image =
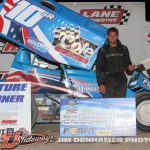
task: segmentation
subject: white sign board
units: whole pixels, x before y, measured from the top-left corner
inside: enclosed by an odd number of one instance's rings
[[[69,137],[80,137],[86,136],[84,137],[95,136],[135,136],[136,134],[136,113],[135,102],[135,98],[94,98],[90,99],[62,99],[61,102],[61,112],[60,110],[61,117],[60,132],[60,136]]]
[[[19,83],[13,82],[0,82],[0,132],[1,130],[0,135],[4,133],[12,132],[21,131],[25,134],[30,134],[31,132],[31,84],[27,82],[17,82]]]

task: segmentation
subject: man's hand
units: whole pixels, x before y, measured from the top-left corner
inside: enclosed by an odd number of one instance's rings
[[[99,91],[103,94],[107,93],[106,92],[106,88],[105,85],[100,85],[99,87]]]
[[[131,64],[128,66],[128,70],[132,72],[134,70],[135,66],[136,65]]]
[[[135,66],[136,65],[130,64],[125,70],[127,75],[131,75],[134,70]]]

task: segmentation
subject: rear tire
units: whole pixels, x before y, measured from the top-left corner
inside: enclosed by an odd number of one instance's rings
[[[136,113],[137,127],[141,130],[146,131],[150,131],[150,92],[143,92],[138,94],[137,93],[136,100]]]
[[[38,108],[36,104],[36,102],[33,96],[32,95],[31,102],[31,128],[33,128],[36,122],[38,115]]]

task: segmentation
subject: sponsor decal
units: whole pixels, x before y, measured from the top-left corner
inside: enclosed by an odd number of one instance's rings
[[[29,38],[25,38],[26,43],[32,48],[37,50],[43,53],[47,53],[48,49],[48,47],[46,47],[44,43],[41,42],[34,38],[30,37]]]
[[[45,144],[51,143],[55,142],[54,135],[37,134],[26,135],[24,135],[26,136],[22,135],[22,131],[16,131],[18,132],[10,133],[3,133],[1,137],[2,141],[1,148],[4,149],[13,149],[17,147],[18,146],[22,146],[34,144],[38,143],[45,142]]]
[[[86,84],[76,84],[74,85],[78,92],[99,92],[99,89],[97,84],[93,83],[90,83]]]
[[[1,125],[12,125],[13,123],[13,125],[17,123],[17,120],[2,120],[1,123]]]
[[[9,134],[14,133],[14,128],[8,128],[2,129],[1,127],[0,132],[0,142],[1,144],[3,140],[2,135],[6,133]]]
[[[131,10],[125,10],[122,6],[118,5],[108,5],[110,6],[106,6],[102,9],[82,9],[80,10],[80,14],[84,16],[89,18],[99,24],[116,24],[123,25],[127,24],[129,18],[131,13]]]
[[[53,42],[52,43],[53,46],[55,46],[55,50],[63,54],[64,55],[68,56],[73,59],[75,59],[75,60],[83,63],[86,64],[88,63],[90,58],[94,53],[96,49],[98,46],[95,44],[81,37],[80,36],[80,29],[78,27],[76,28],[63,27],[59,27],[55,29]]]
[[[0,40],[0,52],[5,53],[14,53],[18,51],[18,47],[12,44],[1,39]]]
[[[64,128],[64,134],[72,134],[70,135],[83,134],[83,135],[86,134],[94,134],[96,132],[95,128]]]
[[[109,53],[105,56],[108,57],[118,57],[123,56],[123,53],[117,53],[113,54]]]
[[[142,82],[146,87],[150,88],[150,81],[148,79],[144,78]]]

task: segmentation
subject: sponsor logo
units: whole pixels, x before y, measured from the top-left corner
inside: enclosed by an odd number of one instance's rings
[[[2,134],[2,141],[1,148],[4,149],[12,149],[17,147],[18,146],[23,146],[33,144],[44,142],[45,142],[45,144],[49,143],[53,143],[55,141],[54,136],[55,135],[50,135],[38,134],[34,134],[23,136],[22,135],[22,131],[18,131],[14,133],[6,133]]]
[[[109,5],[111,6],[106,6],[102,9],[82,9],[80,10],[80,14],[84,16],[89,18],[97,23],[102,24],[117,24],[122,25],[127,24],[129,18],[131,13],[131,10],[125,10],[122,6],[118,5],[117,6],[115,5]]]
[[[150,81],[149,80],[145,78],[145,80],[144,78],[142,82],[146,87],[150,88]]]
[[[73,113],[77,113],[78,107],[78,105],[76,101],[74,100],[69,100],[66,105],[65,107],[66,109],[66,113],[68,114]]]
[[[26,43],[31,47],[34,49],[35,49],[43,53],[47,53],[48,49],[45,45],[46,44],[44,44],[36,39],[35,39],[31,37],[30,38],[26,38]]]
[[[78,92],[99,92],[99,89],[97,84],[91,83],[89,84],[76,84],[74,85]]]
[[[110,53],[105,56],[107,57],[118,57],[123,56],[123,53],[116,53],[112,54]]]
[[[80,29],[78,27],[76,28],[62,27],[58,27],[57,29],[56,27],[54,34],[54,38],[52,44],[53,45],[55,46],[55,50],[63,54],[64,55],[68,56],[73,59],[82,63],[86,64],[88,63],[90,58],[92,57],[95,52],[98,46],[90,41],[87,40],[81,37],[80,36]]]
[[[64,134],[69,134],[73,135],[80,134],[84,135],[85,134],[94,134],[95,133],[95,129],[93,128],[64,128]]]
[[[1,125],[7,125],[10,124],[8,125],[15,124],[17,123],[17,120],[2,120],[1,123]]]

